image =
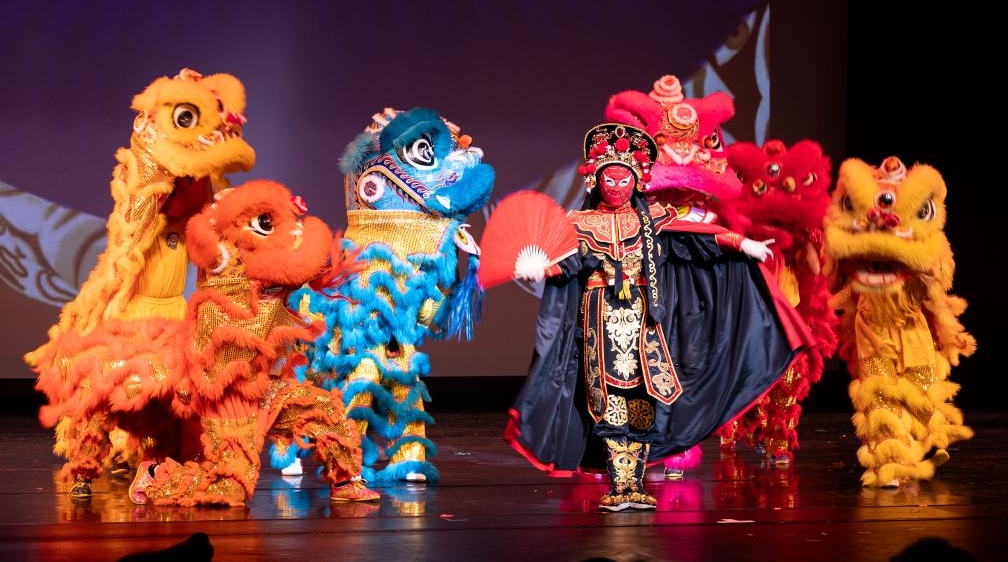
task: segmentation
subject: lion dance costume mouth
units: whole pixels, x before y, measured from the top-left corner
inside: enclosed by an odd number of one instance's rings
[[[845,361],[852,378],[848,391],[855,410],[852,420],[861,444],[856,456],[865,470],[860,480],[866,487],[889,487],[932,478],[936,467],[948,459],[948,447],[953,443],[971,438],[974,432],[964,424],[963,413],[951,402],[961,386],[949,380],[951,368],[975,351],[977,343],[958,320],[968,302],[950,294],[955,263],[945,231],[947,188],[941,175],[933,167],[919,163],[908,169],[897,157],[887,157],[878,168],[854,158],[843,161],[824,221],[826,271],[834,294],[829,304],[841,313],[839,356]]]

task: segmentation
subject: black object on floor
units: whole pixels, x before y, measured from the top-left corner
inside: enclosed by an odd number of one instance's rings
[[[117,562],[208,562],[212,560],[214,551],[207,534],[200,532],[196,532],[189,536],[185,541],[164,549],[153,551],[130,554],[119,558]]]

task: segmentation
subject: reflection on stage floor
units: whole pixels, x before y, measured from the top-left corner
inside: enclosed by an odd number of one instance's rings
[[[503,443],[504,412],[435,412],[436,423],[428,432],[438,447],[436,461],[442,476],[437,486],[405,483],[375,487],[383,494],[379,502],[331,503],[327,487],[309,460],[301,477],[285,477],[277,470],[265,467],[253,498],[245,508],[169,508],[134,505],[127,497],[128,480],[107,476],[94,482],[91,500],[72,500],[56,475],[61,461],[51,453],[52,437],[31,415],[5,415],[0,440],[0,560],[113,561],[126,554],[167,548],[198,532],[207,533],[218,561],[328,560],[423,561],[580,561],[597,558],[619,561],[887,561],[916,540],[935,536],[981,560],[997,561],[1008,546],[1008,479],[1004,444],[1008,438],[1008,414],[966,412],[977,437],[955,446],[934,480],[892,489],[861,488],[855,456],[857,444],[847,413],[807,412],[799,428],[801,444],[792,467],[769,464],[750,449],[722,455],[715,438],[703,443],[703,464],[680,481],[666,481],[659,465],[648,472],[648,490],[660,501],[656,512],[599,512],[596,501],[607,491],[607,480],[587,476],[571,479],[548,478]]]

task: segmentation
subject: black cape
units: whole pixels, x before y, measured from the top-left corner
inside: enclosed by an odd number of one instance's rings
[[[740,415],[773,386],[798,354],[812,346],[813,340],[805,323],[789,304],[767,269],[742,253],[720,248],[712,234],[689,232],[661,233],[663,262],[658,268],[665,310],[662,322],[668,345],[684,393],[670,406],[656,401],[656,421],[661,437],[651,444],[650,461],[654,462],[697,444]],[[578,311],[583,277],[556,277],[547,279],[537,319],[534,351],[528,377],[510,409],[504,439],[538,468],[556,476],[568,476],[578,471],[597,472],[606,469],[601,440],[592,436],[593,421],[588,414],[579,355],[582,348]]]

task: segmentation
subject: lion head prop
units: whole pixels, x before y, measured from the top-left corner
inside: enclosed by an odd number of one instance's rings
[[[725,140],[720,126],[735,114],[732,98],[723,92],[713,92],[701,98],[686,98],[677,76],[666,75],[657,80],[649,93],[632,90],[624,91],[611,96],[605,110],[605,119],[642,128],[658,142],[659,155],[651,171],[652,179],[649,192],[678,200],[691,196],[705,198],[730,199],[739,196],[742,187],[734,172],[728,168]]]
[[[482,163],[483,151],[472,145],[472,137],[460,134],[460,128],[430,109],[418,108],[402,111],[388,108],[373,117],[372,124],[351,143],[341,159],[341,169],[346,178],[347,209],[412,210],[448,218],[463,218],[485,206],[490,197],[495,175],[492,166]]]

